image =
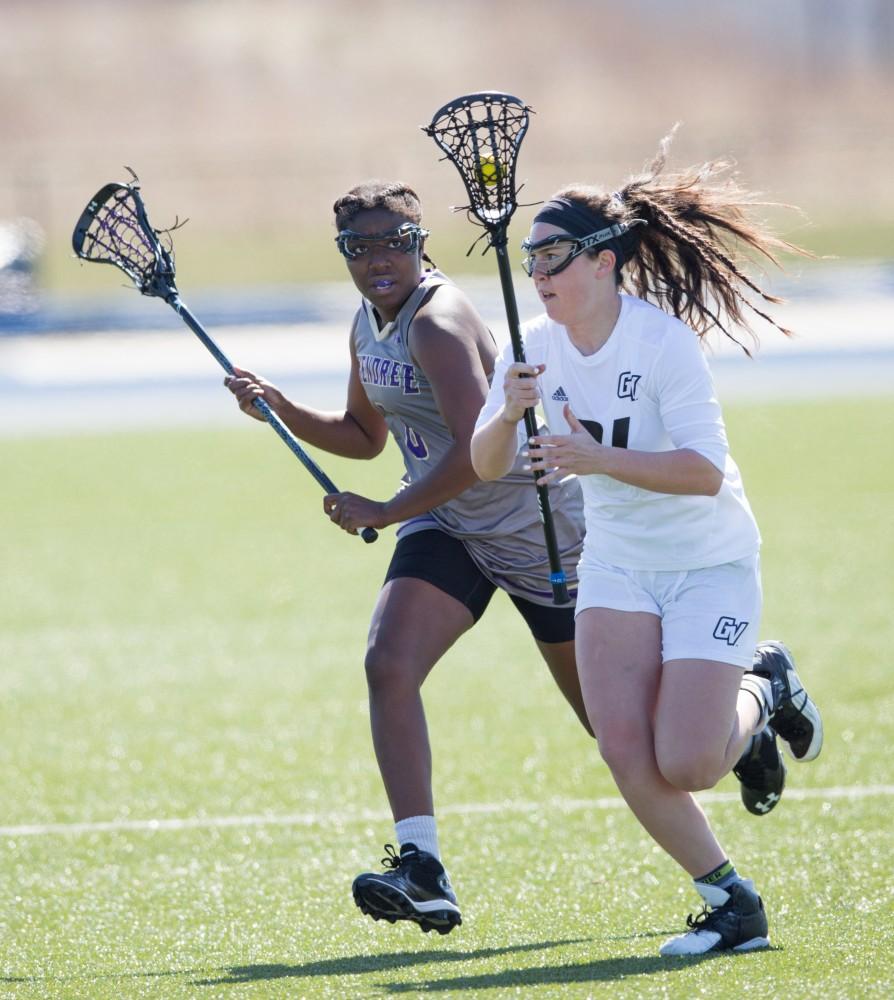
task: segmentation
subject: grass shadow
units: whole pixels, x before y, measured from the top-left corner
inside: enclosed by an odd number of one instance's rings
[[[656,956],[605,959],[573,965],[548,966],[524,969],[509,969],[499,972],[418,982],[378,984],[383,994],[429,993],[468,990],[481,990],[505,987],[531,987],[579,983],[616,982],[630,977],[671,972],[723,957],[731,957],[729,950],[694,956],[684,956],[671,958]],[[775,947],[754,954],[781,950]]]
[[[0,976],[0,983],[19,984],[95,982],[147,978],[159,978],[194,975],[198,973],[198,969],[173,969],[175,970],[108,973],[103,973],[74,975],[8,976]]]
[[[329,959],[294,965],[280,964],[260,964],[230,967],[219,977],[195,980],[192,985],[199,986],[215,986],[287,978],[306,978],[324,976],[358,975],[433,963],[473,961],[501,955],[537,951],[581,942],[586,939],[567,939],[540,942],[497,948],[486,948],[469,951],[450,951],[446,950],[393,952],[371,955],[360,955]]]

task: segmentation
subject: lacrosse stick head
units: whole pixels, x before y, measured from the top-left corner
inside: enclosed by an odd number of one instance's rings
[[[72,243],[75,254],[81,259],[115,265],[127,275],[143,295],[163,297],[167,302],[177,297],[177,290],[174,282],[175,268],[172,246],[164,247],[161,241],[162,232],[152,229],[140,192],[138,179],[132,170],[132,183],[110,183],[101,188],[88,204],[74,229]]]
[[[530,109],[518,98],[501,92],[489,91],[460,97],[450,102],[435,113],[429,126],[422,130],[433,139],[459,171],[470,201],[466,208],[475,221],[490,232],[492,243],[495,232],[504,231],[517,206],[515,178],[517,156],[528,126]]]

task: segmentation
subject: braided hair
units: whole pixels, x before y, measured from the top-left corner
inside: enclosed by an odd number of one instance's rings
[[[369,180],[351,189],[334,203],[335,225],[338,230],[347,229],[356,215],[363,211],[380,209],[404,216],[417,225],[421,224],[422,218],[421,202],[415,191],[405,184],[378,180]]]
[[[379,209],[403,216],[417,225],[422,225],[422,208],[420,198],[413,189],[403,183],[378,180],[369,180],[353,188],[347,192],[334,203],[335,226],[337,230],[349,229],[352,221],[360,212]],[[435,263],[423,249],[421,257],[429,265],[436,267]]]
[[[764,223],[752,218],[751,209],[770,206],[740,186],[733,173],[734,163],[723,158],[665,176],[664,169],[676,126],[661,142],[657,155],[643,173],[630,177],[621,189],[611,192],[585,185],[571,185],[556,194],[605,219],[606,226],[641,219],[647,224],[631,226],[618,240],[616,277],[619,284],[684,321],[702,338],[715,328],[751,354],[730,328],[740,326],[756,344],[758,339],[750,324],[755,314],[788,336],[791,332],[764,312],[763,303],[779,304],[784,300],[765,291],[743,270],[755,256],[781,268],[778,253],[787,252],[813,258],[814,254],[772,234]],[[601,248],[595,247],[589,253],[596,256]]]

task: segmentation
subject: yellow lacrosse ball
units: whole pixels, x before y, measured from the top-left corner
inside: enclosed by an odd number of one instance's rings
[[[486,186],[494,186],[499,182],[502,172],[499,164],[493,156],[487,156],[483,158],[479,167],[479,178]]]

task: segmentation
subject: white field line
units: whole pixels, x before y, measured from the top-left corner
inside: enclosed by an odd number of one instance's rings
[[[203,816],[181,818],[33,824],[0,827],[0,837],[28,837],[54,835],[77,835],[110,832],[146,832],[153,833],[212,828],[278,826],[334,826],[351,823],[390,822],[391,814],[384,810],[379,811],[359,809],[348,811],[325,811],[279,815]],[[439,808],[438,815],[475,815],[498,813],[535,813],[548,810],[568,813],[589,810],[611,810],[625,808],[625,803],[619,796],[591,799],[572,799],[558,798],[541,801],[509,800],[499,802],[458,804]],[[786,801],[827,800],[852,800],[894,797],[894,785],[867,785],[785,790]],[[700,802],[707,803],[739,802],[739,794],[734,792],[708,792],[697,795]]]

